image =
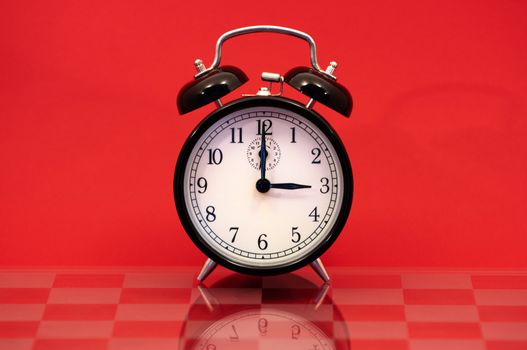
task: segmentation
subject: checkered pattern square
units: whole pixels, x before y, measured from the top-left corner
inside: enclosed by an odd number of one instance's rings
[[[506,272],[414,271],[374,271],[343,268],[329,269],[332,280],[327,296],[309,316],[311,321],[330,338],[338,350],[350,344],[353,350],[385,349],[426,350],[442,349],[491,350],[527,349],[527,271]],[[185,337],[200,336],[185,333],[190,324],[206,324],[216,320],[195,281],[196,270],[171,268],[148,271],[86,271],[34,271],[4,270],[0,272],[0,350],[124,350],[179,349]],[[213,286],[209,290],[216,300],[221,300],[223,311],[269,306],[293,315],[311,301],[312,286],[299,284],[284,287],[284,278],[239,278],[235,284],[217,286],[215,282],[233,273],[218,269],[205,284]],[[282,349],[290,333],[268,337],[267,344]],[[244,334],[239,331],[215,350],[229,349],[229,341],[243,341]],[[257,337],[247,335],[245,346],[255,350],[260,348]],[[305,269],[298,274],[320,285],[312,271]]]

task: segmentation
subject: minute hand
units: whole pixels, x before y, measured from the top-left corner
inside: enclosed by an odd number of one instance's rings
[[[267,156],[266,153],[265,124],[265,120],[262,124],[261,133],[261,137],[260,158],[260,163],[261,177],[260,177],[262,180],[265,179],[266,169],[266,160]]]
[[[272,183],[274,184],[270,184],[270,188],[282,189],[291,190],[308,188],[312,188],[311,187],[310,185],[305,185],[293,183]]]

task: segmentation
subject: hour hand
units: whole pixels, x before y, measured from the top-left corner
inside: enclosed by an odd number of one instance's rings
[[[311,188],[311,186],[309,185],[305,185],[293,183],[272,183],[271,185],[270,183],[270,188],[282,189],[291,190],[302,189],[307,188]]]

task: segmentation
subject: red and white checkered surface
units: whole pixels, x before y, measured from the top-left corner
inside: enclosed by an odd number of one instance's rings
[[[339,268],[328,269],[333,280],[327,291],[311,269],[303,269],[295,275],[261,278],[238,275],[219,267],[199,289],[195,281],[197,267],[142,270],[0,270],[0,350],[138,350],[191,349],[195,347],[207,350],[240,349],[302,349],[306,350],[351,349],[473,350],[488,349],[512,350],[527,349],[527,272],[388,270],[380,271]]]

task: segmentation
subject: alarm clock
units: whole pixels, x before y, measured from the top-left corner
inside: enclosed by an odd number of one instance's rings
[[[174,178],[174,195],[177,211],[183,227],[193,242],[208,258],[198,276],[198,281],[203,281],[218,264],[241,273],[257,275],[271,275],[289,272],[310,264],[324,281],[329,281],[329,276],[319,258],[334,242],[343,229],[351,208],[353,189],[352,170],[346,150],[336,132],[314,108],[316,101],[349,118],[352,108],[352,98],[347,89],[336,81],[334,73],[337,64],[332,61],[325,71],[318,66],[315,41],[306,33],[289,28],[265,25],[240,28],[224,33],[217,41],[214,61],[207,69],[200,59],[195,61],[197,72],[193,80],[182,87],[177,98],[179,114],[186,114],[210,103],[215,103],[217,108],[203,119],[184,143],[177,161]],[[245,94],[225,105],[219,100],[248,81],[248,76],[235,66],[220,66],[223,42],[231,38],[256,32],[269,32],[289,35],[309,42],[311,67],[296,67],[283,74],[264,72],[261,79],[267,84],[252,95]],[[305,103],[283,96],[284,82],[309,98]]]
[[[349,332],[341,312],[329,295],[330,286],[326,284],[317,287],[313,282],[294,274],[287,277],[283,276],[259,278],[255,277],[242,280],[236,274],[215,282],[209,287],[198,285],[196,298],[190,306],[182,324],[179,342],[179,350],[263,349],[314,350],[350,350]]]

